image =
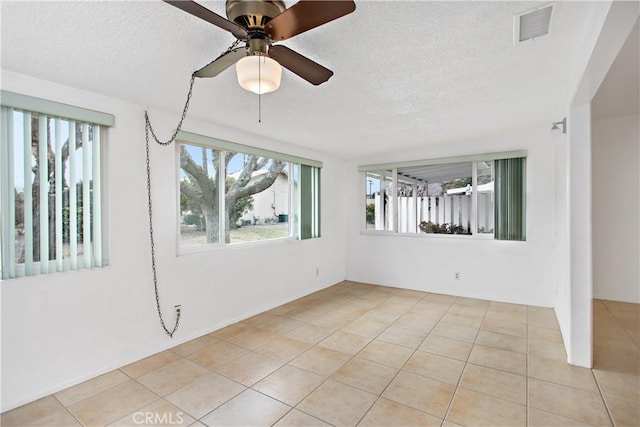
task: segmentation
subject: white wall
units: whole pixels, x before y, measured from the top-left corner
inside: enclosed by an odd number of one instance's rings
[[[554,135],[546,122],[535,126],[507,133],[470,140],[417,147],[415,150],[371,158],[358,159],[349,163],[346,176],[347,240],[347,279],[352,280],[440,293],[526,304],[552,306],[554,300],[553,273],[553,232],[554,208],[553,165]],[[362,221],[364,196],[360,192],[363,185],[357,169],[357,165],[404,161],[516,150],[528,149],[527,168],[527,242],[498,241],[460,236],[397,235],[391,236],[361,234],[360,225]],[[454,272],[461,272],[460,280],[454,280]]]
[[[592,125],[592,194],[593,265],[593,297],[603,299],[640,303],[640,254],[638,213],[640,209],[638,188],[640,184],[640,115],[593,120]]]
[[[568,136],[558,131],[554,137],[554,249],[553,253],[554,269],[553,285],[555,290],[554,309],[561,330],[565,339],[565,346],[569,352],[567,345],[571,322],[571,313],[569,309],[571,302],[571,291],[570,287],[571,277],[570,241],[570,220],[569,215],[570,211],[569,200],[569,141]]]
[[[138,105],[3,71],[2,82],[3,89],[115,114],[116,125],[108,131],[108,183],[110,262],[105,268],[2,281],[2,411],[7,410],[249,316],[343,280],[345,275],[344,221],[341,216],[328,214],[343,210],[344,163],[310,150],[205,123],[185,120],[184,130],[214,137],[324,161],[322,189],[323,193],[322,238],[222,249],[211,252],[176,257],[176,176],[175,147],[152,146],[152,164],[156,244],[162,305],[169,324],[173,324],[173,304],[182,304],[182,321],[174,339],[166,337],[157,319],[149,259],[148,226],[147,220],[143,107]],[[160,135],[168,136],[179,116],[151,109],[151,118]]]
[[[570,331],[563,330],[561,326],[569,363],[584,367],[592,366],[592,257],[591,205],[591,117],[589,103],[571,108],[569,119],[568,143],[569,179],[569,237],[570,281],[569,285],[570,303]]]
[[[577,366],[592,367],[592,303],[593,291],[592,272],[591,171],[591,102],[620,50],[638,19],[640,4],[636,2],[599,2],[600,7],[606,7],[608,11],[603,21],[597,20],[592,24],[594,39],[585,43],[593,46],[593,50],[569,107],[568,121],[569,127],[566,153],[559,151],[555,154],[566,154],[565,158],[557,160],[566,160],[567,182],[566,212],[562,206],[556,209],[556,225],[558,240],[556,247],[556,257],[569,260],[569,268],[558,271],[556,299],[554,306],[568,355],[568,362]],[[557,184],[556,189],[562,193],[566,189],[559,189]]]

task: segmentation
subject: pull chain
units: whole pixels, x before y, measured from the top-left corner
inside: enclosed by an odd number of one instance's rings
[[[147,186],[148,204],[149,232],[151,252],[151,263],[157,311],[162,328],[169,337],[172,337],[179,325],[181,314],[181,308],[179,305],[175,306],[176,310],[176,319],[173,329],[169,330],[164,321],[161,309],[158,286],[157,268],[156,266],[152,208],[151,185],[150,151],[149,136],[150,133],[156,143],[162,146],[167,146],[174,142],[181,128],[186,116],[191,98],[195,79],[195,73],[191,78],[189,90],[181,118],[172,136],[165,142],[160,141],[157,137],[150,122],[147,110],[145,113],[145,127],[146,149],[146,164]]]

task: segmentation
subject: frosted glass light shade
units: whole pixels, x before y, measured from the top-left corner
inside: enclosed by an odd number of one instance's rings
[[[272,92],[278,89],[280,85],[282,73],[282,68],[278,62],[266,56],[260,55],[254,55],[242,58],[236,64],[236,69],[237,79],[240,86],[246,90],[253,92],[257,94],[262,94]]]

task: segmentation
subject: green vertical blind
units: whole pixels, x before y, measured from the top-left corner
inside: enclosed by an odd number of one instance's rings
[[[113,125],[115,119],[112,115],[9,92],[2,91],[0,165],[2,172],[0,179],[0,275],[4,279],[100,266],[105,264],[103,254],[101,206],[102,196],[102,148],[101,135],[104,128]]]
[[[522,241],[526,240],[526,158],[520,157],[521,158],[498,159],[494,161],[495,169],[495,194],[494,217],[495,217],[494,238],[500,240],[513,240]]]
[[[300,228],[299,237],[301,240],[320,237],[320,202],[321,198],[320,195],[321,189],[320,182],[321,168],[302,164],[300,172]]]

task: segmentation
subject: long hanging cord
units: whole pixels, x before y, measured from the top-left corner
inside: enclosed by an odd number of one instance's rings
[[[172,330],[168,329],[164,321],[160,305],[160,301],[158,288],[157,267],[156,269],[152,208],[151,185],[150,151],[149,140],[149,134],[151,134],[156,143],[162,146],[167,146],[174,142],[186,116],[191,98],[195,79],[195,73],[191,77],[189,90],[181,118],[171,138],[165,142],[160,141],[157,137],[153,129],[149,119],[148,113],[145,109],[145,127],[146,149],[146,163],[147,185],[149,227],[149,231],[151,251],[151,263],[157,311],[161,325],[166,334],[172,337],[178,327],[181,314],[180,306],[176,306],[176,319],[175,324]]]

